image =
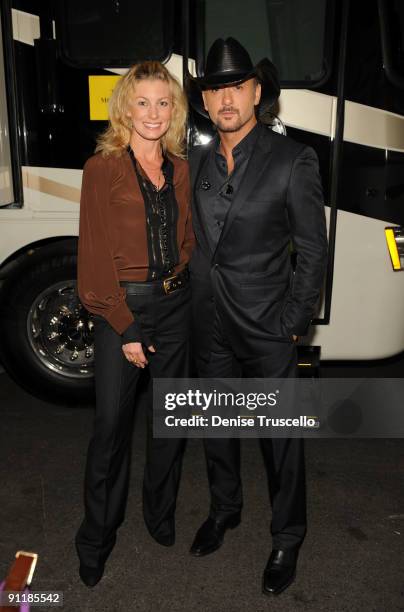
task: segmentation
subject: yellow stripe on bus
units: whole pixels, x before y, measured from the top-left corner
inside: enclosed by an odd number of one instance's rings
[[[386,228],[385,231],[386,239],[391,259],[394,270],[401,270],[401,263],[396,242],[395,239],[394,232],[392,228]]]

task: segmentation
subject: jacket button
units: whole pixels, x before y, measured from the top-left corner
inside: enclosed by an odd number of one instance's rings
[[[215,263],[214,266],[215,269],[218,269],[219,268],[219,264]]]

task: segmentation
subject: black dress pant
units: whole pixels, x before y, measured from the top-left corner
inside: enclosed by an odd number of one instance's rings
[[[298,548],[303,541],[306,531],[306,500],[304,446],[302,438],[259,438],[267,474],[269,494],[272,508],[271,535],[274,549],[283,549]],[[297,351],[294,342],[284,342],[268,341],[266,353],[241,358],[234,353],[223,329],[218,314],[215,320],[210,356],[208,360],[197,359],[198,374],[205,378],[231,378],[241,374],[247,378],[297,378]],[[235,438],[218,439],[205,437],[204,442],[211,498],[210,517],[217,519],[225,519],[240,512],[242,507],[242,485],[240,475],[240,440]]]
[[[85,516],[76,536],[76,546],[81,563],[90,567],[100,566],[105,562],[115,543],[117,529],[123,521],[128,490],[132,428],[136,388],[142,371],[126,359],[122,350],[122,339],[102,317],[95,317],[95,366],[96,408],[94,432],[88,449],[84,488]],[[188,287],[168,295],[150,296],[127,295],[127,303],[140,320],[144,336],[149,338],[156,349],[156,353],[147,352],[151,377],[189,377],[189,341],[190,289]],[[149,531],[155,537],[174,534],[174,515],[185,439],[153,439],[151,403],[149,401],[147,447],[143,491],[143,508],[144,518]]]

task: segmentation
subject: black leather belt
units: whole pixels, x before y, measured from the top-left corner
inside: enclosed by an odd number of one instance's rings
[[[126,289],[126,293],[130,295],[166,295],[178,290],[185,288],[189,281],[189,271],[186,269],[178,274],[170,276],[161,280],[146,282],[141,282],[121,281],[120,285]]]

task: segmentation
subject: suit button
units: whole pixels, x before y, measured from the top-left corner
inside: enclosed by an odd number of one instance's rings
[[[215,269],[218,269],[219,268],[219,264],[216,263],[214,266]]]

